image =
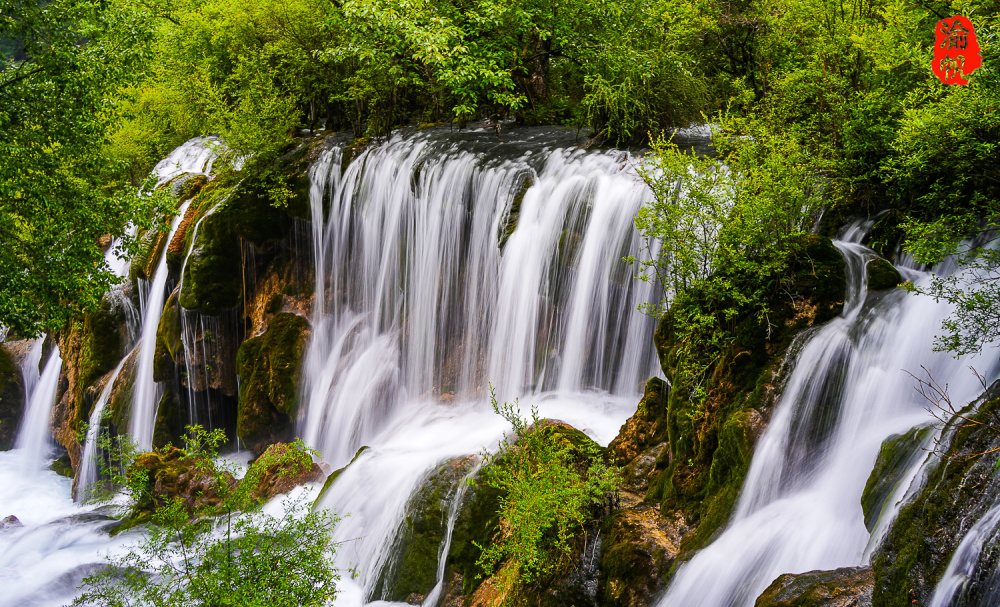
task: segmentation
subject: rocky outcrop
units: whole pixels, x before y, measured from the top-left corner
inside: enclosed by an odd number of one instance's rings
[[[128,471],[131,478],[141,481],[142,489],[138,494],[139,500],[134,507],[137,513],[151,512],[177,498],[181,500],[185,509],[192,515],[207,508],[219,505],[222,501],[225,489],[234,489],[238,482],[227,472],[217,471],[211,461],[205,458],[189,456],[187,452],[174,446],[163,450],[142,454],[137,458]]]
[[[947,426],[932,453],[928,453],[928,470],[917,495],[901,509],[872,561],[875,577],[873,604],[877,607],[908,607],[912,605],[928,605],[957,548],[973,526],[1000,503],[1000,478],[996,473],[996,455],[992,451],[1000,447],[1000,383],[994,383],[980,402],[968,407],[963,413],[976,423],[957,418]],[[998,554],[993,548],[984,548],[983,558],[978,559],[960,593],[951,604],[958,605],[996,605],[995,570]],[[985,547],[993,546],[1000,538],[1000,531],[995,526],[983,530],[982,542]]]
[[[814,571],[798,574],[785,574],[778,577],[757,599],[754,607],[872,607],[872,595],[874,579],[871,567],[851,567],[827,571]]]
[[[24,413],[25,399],[25,387],[20,367],[16,362],[13,354],[5,343],[0,348],[0,450],[8,450],[12,448]]]
[[[383,567],[371,597],[394,601],[421,602],[436,584],[440,546],[446,535],[449,516],[454,500],[458,498],[462,480],[475,466],[477,459],[473,455],[453,459],[441,464],[426,477],[406,505],[404,517],[391,552],[395,556]]]
[[[240,347],[237,357],[238,372],[241,380],[237,422],[237,434],[254,453],[263,453],[269,444],[288,440],[297,410],[297,398],[302,359],[309,336],[308,321],[300,316],[288,313],[277,313],[272,319],[263,335],[246,340]]]
[[[654,506],[638,506],[617,511],[607,518],[601,526],[602,548],[600,558],[600,572],[598,594],[604,607],[645,607],[655,604],[655,600],[663,591],[671,569],[680,551],[681,543],[691,531],[682,514],[678,512],[670,519],[664,518]]]
[[[311,456],[296,445],[278,443],[272,445],[256,460],[252,463],[243,481],[250,482],[254,487],[251,493],[258,500],[267,501],[300,485],[316,482],[325,476],[321,466],[312,461]]]
[[[125,312],[106,297],[94,313],[69,323],[68,329],[58,335],[58,342],[63,364],[57,400],[52,417],[53,436],[67,451],[74,470],[78,469],[81,447],[78,441],[79,431],[88,420],[93,404],[100,392],[98,384],[118,363],[124,355],[127,342],[127,330]]]
[[[842,256],[829,239],[810,234],[801,236],[793,243],[784,273],[768,283],[757,276],[734,275],[727,277],[735,284],[759,290],[761,284],[771,284],[767,295],[768,313],[762,316],[757,309],[738,310],[737,317],[727,316],[721,325],[728,335],[714,346],[696,344],[696,351],[685,351],[678,339],[676,309],[697,310],[699,314],[714,315],[731,305],[697,289],[685,295],[686,300],[663,316],[654,337],[664,374],[673,382],[677,377],[680,353],[709,360],[697,398],[692,398],[693,390],[673,388],[666,397],[665,419],[637,419],[637,426],[648,427],[647,434],[657,439],[665,424],[669,452],[655,456],[661,469],[650,478],[644,502],[657,505],[669,520],[677,510],[695,530],[683,540],[681,560],[709,543],[726,522],[738,497],[756,442],[765,428],[788,367],[782,363],[800,332],[836,317],[842,309],[846,286],[845,266]]]

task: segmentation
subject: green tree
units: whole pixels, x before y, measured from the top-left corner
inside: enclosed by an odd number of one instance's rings
[[[122,187],[120,165],[107,152],[108,128],[115,111],[115,90],[135,79],[148,57],[150,30],[141,7],[84,0],[56,0],[49,2],[2,0],[0,7],[0,37],[18,41],[18,52],[0,57],[0,240],[0,322],[25,337],[61,327],[69,317],[94,309],[114,279],[103,260],[99,239],[105,235],[122,236],[129,222],[148,226],[155,211],[163,208],[163,198],[140,196],[136,187]]]

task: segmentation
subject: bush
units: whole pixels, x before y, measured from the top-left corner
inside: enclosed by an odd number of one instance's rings
[[[495,412],[512,423],[514,434],[501,442],[496,453],[484,453],[484,484],[500,490],[499,532],[486,547],[476,545],[483,551],[477,563],[487,575],[494,575],[502,594],[506,595],[519,584],[529,584],[541,578],[558,574],[569,565],[574,541],[592,518],[592,510],[605,502],[606,497],[617,490],[620,483],[619,469],[605,463],[597,446],[590,440],[575,440],[558,432],[559,426],[545,424],[533,407],[531,420],[521,418],[515,404],[499,404],[491,386],[491,402]]]
[[[337,575],[331,564],[336,545],[330,535],[337,518],[327,512],[307,509],[305,498],[286,499],[281,517],[262,511],[263,501],[253,496],[261,475],[250,473],[238,483],[230,471],[212,461],[225,436],[221,429],[210,433],[197,426],[189,428],[190,439],[185,450],[169,447],[137,458],[126,440],[110,460],[118,465],[102,471],[123,486],[131,522],[149,521],[148,535],[124,554],[111,556],[109,566],[83,580],[84,592],[72,605],[119,607],[215,606],[230,605],[243,607],[324,605],[335,596]],[[165,497],[157,488],[170,478],[169,468],[180,468],[196,487],[193,495]],[[302,449],[288,449],[288,473],[294,473],[303,456]]]

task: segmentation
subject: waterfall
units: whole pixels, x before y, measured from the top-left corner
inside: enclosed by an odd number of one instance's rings
[[[908,295],[899,290],[867,296],[863,260],[873,254],[852,242],[837,242],[847,262],[849,284],[843,314],[812,335],[797,358],[768,429],[759,441],[734,515],[721,536],[681,567],[658,606],[752,606],[757,596],[779,575],[865,564],[886,523],[882,520],[872,535],[864,527],[860,498],[882,442],[891,435],[934,421],[906,371],[918,371],[923,364],[948,386],[954,402],[968,402],[978,395],[982,387],[966,367],[979,363],[987,379],[997,376],[997,362],[979,356],[952,357],[949,353],[933,351],[933,338],[952,309],[946,302]],[[932,274],[902,269],[917,285],[928,285]],[[920,468],[915,462],[901,484],[908,487]],[[852,230],[846,237],[856,240],[862,231]]]
[[[633,396],[656,367],[650,340],[656,321],[635,312],[638,305],[656,298],[652,286],[634,280],[622,256],[638,253],[641,244],[631,220],[649,194],[624,153],[594,154],[559,148],[505,158],[498,154],[487,157],[426,137],[398,139],[362,154],[340,175],[339,152],[326,152],[312,169],[312,216],[321,218],[328,203],[327,221],[313,221],[317,295],[304,382],[305,414],[300,424],[301,435],[335,464],[346,463],[407,400],[479,396],[488,381],[506,398],[555,390],[566,393],[594,390]],[[501,251],[499,241],[508,221],[518,223]]]
[[[161,390],[153,379],[153,369],[157,330],[164,305],[168,275],[166,255],[168,247],[165,245],[143,303],[143,318],[134,386],[132,407],[129,422],[129,432],[140,449],[146,451],[151,450],[157,409]],[[175,215],[165,242],[170,243],[191,201],[183,202]]]
[[[52,445],[50,424],[51,413],[55,404],[62,365],[59,349],[56,345],[49,356],[42,372],[30,393],[26,390],[26,404],[24,414],[15,444],[15,448],[22,452],[22,464],[25,470],[31,470],[42,465]],[[25,363],[37,369],[44,337],[37,340]],[[33,372],[29,370],[24,376],[28,376]]]
[[[439,135],[418,134],[363,152],[342,171],[340,150],[326,151],[311,168],[311,201],[316,280],[311,342],[305,359],[299,433],[336,468],[347,463],[361,445],[369,446],[325,494],[322,506],[351,514],[336,526],[335,540],[348,540],[336,555],[338,567],[358,572],[338,601],[353,604],[367,601],[380,570],[392,556],[392,544],[407,501],[426,472],[443,461],[494,446],[509,427],[490,409],[484,388],[491,382],[501,399],[539,407],[541,415],[567,421],[606,445],[633,411],[645,379],[659,371],[651,341],[656,321],[636,311],[640,303],[655,301],[658,293],[651,285],[633,279],[633,270],[621,258],[639,254],[642,243],[632,218],[650,194],[626,152],[588,153],[553,141],[531,146],[465,138],[461,146]]]
[[[219,138],[214,136],[194,137],[176,148],[165,158],[159,161],[153,169],[153,173],[157,178],[157,187],[180,175],[187,174],[197,174],[208,175],[212,173],[213,164],[220,152],[225,150],[225,146]]]

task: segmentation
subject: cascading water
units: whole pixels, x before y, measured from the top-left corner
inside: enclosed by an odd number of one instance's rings
[[[52,446],[50,424],[51,412],[56,400],[59,380],[63,362],[57,346],[51,352],[39,379],[31,393],[27,396],[24,416],[15,444],[15,449],[20,450],[23,466],[27,471],[39,467],[45,463],[48,452]],[[42,338],[33,347],[41,348]],[[38,358],[34,358],[36,366]],[[29,355],[29,360],[34,357]]]
[[[752,606],[757,596],[779,575],[865,564],[886,523],[882,520],[871,535],[865,528],[859,500],[881,444],[888,437],[934,421],[907,371],[919,371],[922,364],[949,387],[955,402],[970,402],[982,389],[966,367],[976,363],[989,379],[997,375],[997,362],[973,356],[959,358],[933,351],[933,337],[952,310],[948,304],[925,297],[916,297],[897,291],[867,296],[863,259],[871,254],[856,244],[841,241],[838,245],[847,262],[849,285],[843,314],[813,334],[800,352],[769,427],[758,444],[735,512],[724,533],[680,569],[658,607],[715,606]],[[916,284],[927,285],[931,274],[903,269]],[[918,460],[906,474],[901,486],[908,487],[920,468]],[[891,520],[894,511],[882,516]]]
[[[141,450],[151,450],[157,408],[161,390],[153,378],[153,369],[156,340],[156,333],[164,305],[166,285],[168,279],[167,262],[167,248],[163,247],[158,264],[142,304],[143,319],[133,392],[133,400],[129,424],[129,433]],[[181,205],[172,222],[166,241],[170,243],[190,202],[186,201]]]
[[[636,405],[642,382],[658,369],[651,342],[655,321],[636,311],[639,304],[655,300],[653,286],[635,280],[621,257],[638,254],[641,242],[631,222],[649,193],[624,152],[596,154],[543,143],[530,149],[488,142],[489,155],[475,153],[475,141],[460,148],[443,137],[421,136],[394,140],[360,155],[341,175],[339,151],[326,152],[312,168],[312,203],[317,294],[313,316],[313,334],[304,375],[305,410],[299,433],[335,467],[347,463],[361,445],[371,446],[342,474],[324,497],[323,505],[351,515],[335,529],[336,539],[364,538],[346,543],[337,553],[338,566],[359,572],[338,601],[357,605],[368,599],[379,572],[391,557],[391,546],[408,498],[426,472],[444,460],[477,452],[499,440],[507,423],[492,412],[483,395],[488,381],[497,387],[498,397],[540,407],[541,415],[569,422],[606,445]]]

